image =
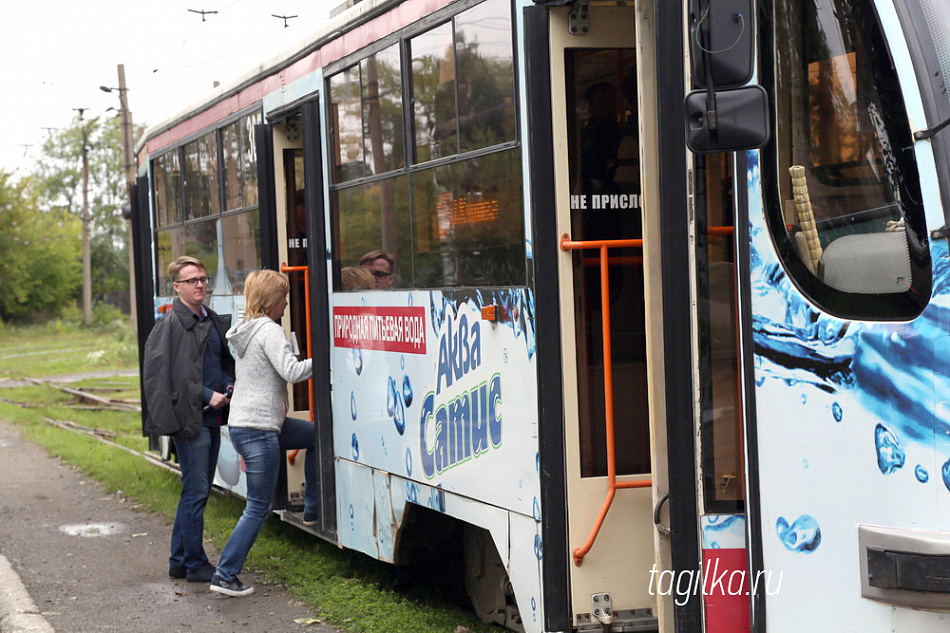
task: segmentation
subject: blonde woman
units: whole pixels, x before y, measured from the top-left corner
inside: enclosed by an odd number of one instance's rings
[[[211,591],[230,596],[243,596],[253,593],[253,587],[243,585],[236,575],[241,571],[247,555],[271,512],[283,449],[306,449],[304,523],[312,525],[317,522],[319,501],[315,484],[314,425],[309,421],[287,418],[287,384],[305,381],[312,376],[312,360],[297,361],[278,321],[286,309],[289,284],[285,276],[269,269],[250,273],[245,282],[246,307],[243,321],[229,329],[226,336],[236,351],[236,375],[229,422],[232,443],[244,460],[247,483],[246,507],[224,549],[211,584]]]

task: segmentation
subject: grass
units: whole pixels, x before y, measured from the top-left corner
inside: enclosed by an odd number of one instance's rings
[[[358,553],[340,549],[280,521],[271,519],[257,540],[246,563],[263,581],[280,585],[304,602],[320,619],[344,630],[371,633],[455,632],[460,626],[476,633],[505,630],[480,623],[456,590],[459,580],[432,575],[432,571],[390,566]],[[139,413],[77,409],[73,396],[46,385],[29,385],[0,389],[0,419],[16,424],[26,438],[100,482],[110,493],[120,493],[142,509],[162,516],[171,524],[177,505],[180,486],[178,477],[140,457],[101,442],[95,438],[51,425],[46,419],[62,420],[108,432],[108,440],[139,452],[147,451],[147,439],[141,436]],[[136,369],[137,357],[133,335],[117,325],[97,330],[80,328],[59,322],[40,327],[0,329],[0,379],[35,378],[104,370]],[[228,496],[212,495],[206,510],[205,532],[220,552],[243,509],[243,500]],[[138,399],[138,378],[110,377],[79,380],[71,386],[106,390],[97,393],[111,398]]]

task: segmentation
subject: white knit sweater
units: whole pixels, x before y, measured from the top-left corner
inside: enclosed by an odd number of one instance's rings
[[[228,423],[231,427],[241,427],[280,432],[287,410],[287,383],[298,383],[312,376],[312,360],[297,361],[281,326],[268,317],[259,317],[249,321],[243,321],[231,327],[225,335],[236,351],[236,376]]]

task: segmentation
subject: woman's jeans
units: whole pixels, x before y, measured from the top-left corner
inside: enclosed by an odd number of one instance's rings
[[[244,460],[247,492],[245,509],[225,547],[217,567],[217,575],[226,582],[232,582],[243,567],[246,558],[272,509],[283,450],[294,449],[308,449],[305,461],[306,488],[305,493],[305,512],[316,512],[319,505],[315,483],[314,423],[287,417],[280,433],[248,428],[230,427],[231,440],[236,450]]]

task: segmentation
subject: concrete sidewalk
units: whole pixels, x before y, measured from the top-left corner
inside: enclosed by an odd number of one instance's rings
[[[254,584],[255,594],[242,598],[229,598],[209,592],[208,585],[167,578],[170,525],[162,518],[138,509],[119,495],[111,495],[76,470],[48,456],[44,449],[22,439],[14,425],[0,421],[0,629],[1,633],[111,631],[161,632],[191,630],[222,632],[234,631],[313,632],[330,633],[335,630],[316,622],[316,616],[281,589],[260,584],[250,572],[240,575],[245,584]],[[213,563],[218,554],[206,545]]]

